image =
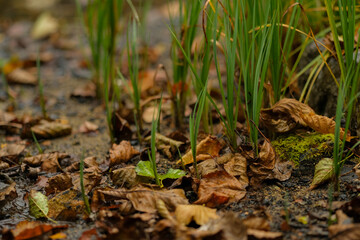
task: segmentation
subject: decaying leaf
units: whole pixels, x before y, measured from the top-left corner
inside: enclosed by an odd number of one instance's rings
[[[122,141],[121,141],[119,145],[113,144],[112,149],[109,150],[110,154],[110,167],[121,163],[125,163],[130,160],[134,156],[139,154],[139,151],[138,151],[131,146],[130,142],[124,140]]]
[[[41,218],[48,217],[47,215],[49,211],[48,204],[48,200],[46,196],[41,193],[34,190],[32,190],[30,191],[29,200],[29,209],[30,215],[31,215],[36,218]]]
[[[112,171],[110,176],[112,181],[114,185],[122,187],[130,188],[134,186],[138,183],[137,175],[134,166],[128,166],[124,168],[115,169],[117,170]]]
[[[254,185],[258,184],[267,179],[276,179],[280,181],[284,181],[290,178],[293,165],[292,161],[283,161],[279,159],[270,143],[265,140],[260,149],[259,157],[255,160],[251,162],[250,167],[252,177],[253,176],[251,180]]]
[[[334,175],[334,171],[333,160],[330,158],[323,158],[316,164],[315,169],[314,177],[310,187],[311,190],[324,183],[330,180]]]
[[[176,206],[180,204],[188,204],[188,201],[182,189],[176,189],[168,190],[164,189],[158,190],[153,190],[145,188],[136,188],[132,190],[121,189],[107,190],[109,191],[103,190],[98,190],[98,192],[104,195],[119,199],[127,199],[131,202],[133,206],[137,211],[151,213],[156,213],[157,211],[156,202],[160,199],[166,204],[167,208],[171,211],[175,210]]]
[[[0,190],[0,207],[2,207],[5,203],[14,199],[17,197],[16,187],[16,183],[14,182],[13,182],[7,186],[3,189]]]
[[[9,230],[8,230],[4,233],[3,234],[3,239],[18,239],[16,240],[25,239],[47,239],[49,235],[50,235],[64,229],[68,228],[68,225],[55,225],[45,224],[41,222],[31,221],[33,222],[27,221],[22,221],[16,225],[15,229]]]
[[[263,124],[268,128],[276,132],[284,133],[289,131],[300,125],[306,126],[306,124],[303,120],[301,116],[305,114],[314,113],[314,112],[309,106],[298,101],[294,99],[286,98],[282,99],[270,108],[261,110],[260,118]]]
[[[71,93],[71,97],[78,98],[95,98],[96,96],[96,85],[92,82],[90,82],[83,86],[80,86],[74,89],[75,90]]]
[[[360,239],[360,224],[358,223],[355,223],[351,224],[343,224],[345,225],[337,224],[329,226],[328,231],[329,229],[329,235],[330,239],[337,240],[356,240]]]
[[[79,128],[79,132],[84,133],[94,132],[98,130],[99,127],[95,124],[88,121],[85,121]]]
[[[96,187],[100,184],[102,177],[101,173],[93,170],[89,172],[84,172],[88,170],[86,168],[84,171],[83,180],[85,189],[85,193],[88,194],[92,189]],[[81,191],[80,180],[80,174],[78,173],[75,173],[71,174],[72,178],[72,182],[75,188],[79,191]]]
[[[81,196],[80,192],[76,190],[72,189],[67,190],[59,193],[51,199],[48,202],[49,209],[48,216],[49,217],[53,219],[60,220],[72,221],[77,219],[77,216],[84,213],[85,207],[83,201],[79,199],[79,196]]]
[[[64,174],[59,174],[48,179],[47,184],[45,187],[46,196],[47,195],[63,191],[73,186],[72,180],[70,175],[66,173],[62,173]]]
[[[59,27],[59,23],[58,22],[50,13],[46,12],[44,12],[39,16],[35,22],[31,32],[31,37],[36,40],[39,39],[47,37],[52,34],[57,32]]]
[[[19,161],[20,156],[25,149],[25,145],[23,144],[7,144],[1,148],[0,153],[0,160],[6,162],[7,162],[12,165],[17,164]]]
[[[101,239],[98,234],[96,228],[94,228],[83,232],[79,239],[80,240],[91,240],[89,239],[99,240]]]
[[[335,131],[335,126],[336,124],[334,120],[325,116],[316,115],[315,113],[311,113],[302,115],[304,121],[307,125],[308,126],[317,132],[325,134],[330,133],[334,133]],[[345,132],[341,127],[340,132],[340,138],[343,139]],[[349,135],[350,133],[349,131],[346,137],[346,141],[349,141],[353,138]]]
[[[116,112],[115,111],[112,115],[112,125],[114,136],[118,141],[123,140],[130,140],[132,136],[132,131],[129,124],[127,120],[121,117],[120,113]]]
[[[179,224],[187,225],[193,220],[199,225],[203,225],[205,224],[212,219],[216,219],[220,217],[216,214],[216,209],[212,209],[204,206],[198,205],[177,205],[176,208],[175,213],[176,219]]]
[[[15,69],[6,76],[8,82],[10,83],[19,84],[31,85],[35,85],[37,84],[37,80],[35,75],[24,69],[20,68],[16,68],[18,69]]]
[[[197,165],[198,169],[198,173],[201,177],[202,176],[206,175],[212,172],[214,172],[218,170],[218,166],[217,162],[213,159],[208,159],[201,162]],[[188,168],[192,174],[195,174],[195,171],[193,166],[192,166]]]
[[[56,172],[61,169],[59,162],[59,160],[69,157],[69,155],[68,154],[55,152],[56,153],[51,153],[41,154],[31,157],[27,157],[24,159],[24,163],[25,163],[32,167],[36,167],[41,166],[41,170],[47,172]]]
[[[174,140],[158,133],[156,135],[156,146],[158,150],[163,152],[169,159],[172,159],[173,158],[173,154],[176,153],[183,143],[184,142]],[[151,136],[149,136],[143,140],[150,142],[151,140]]]
[[[272,108],[266,109],[261,110],[260,118],[262,122],[265,126],[273,131],[282,133],[287,132],[299,126],[308,127],[312,128],[314,131],[325,134],[330,133],[334,133],[335,129],[335,121],[327,117],[316,114],[312,108],[307,105],[300,102],[294,99],[284,98],[275,104]],[[344,136],[344,129],[340,129],[340,137],[343,138]],[[352,138],[349,134],[346,138],[346,141],[350,141]]]
[[[68,124],[63,123],[55,121],[50,122],[50,121],[45,120],[41,120],[38,124],[32,127],[31,126],[31,131],[34,132],[35,136],[39,139],[50,139],[65,136],[71,134],[72,129],[70,125]]]
[[[225,163],[221,163],[225,165],[224,166],[225,171],[226,171],[231,175],[237,177],[240,183],[241,183],[246,187],[248,186],[249,182],[249,180],[247,174],[247,161],[245,157],[238,153],[234,153],[236,154],[230,154],[230,159]],[[218,163],[220,163],[219,160]]]
[[[223,147],[216,137],[212,136],[208,136],[207,138],[203,140],[197,145],[196,150],[196,158],[198,162],[204,160],[212,158],[217,157],[219,156],[219,152],[222,148]],[[183,161],[185,165],[192,163],[193,163],[193,159],[191,150],[189,150],[182,158]],[[177,163],[178,164],[182,163],[180,159]]]
[[[225,171],[218,171],[207,174],[201,178],[200,182],[200,187],[199,185],[198,195],[199,199],[194,204],[204,204],[209,207],[215,207],[227,203],[236,202],[240,200],[244,197],[246,193],[245,186],[241,183],[234,177],[229,174]]]

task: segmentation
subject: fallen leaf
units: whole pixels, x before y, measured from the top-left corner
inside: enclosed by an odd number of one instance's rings
[[[44,12],[37,18],[35,22],[31,31],[31,37],[36,40],[47,37],[52,34],[57,32],[59,28],[59,24],[57,20],[49,13],[48,12]]]
[[[176,207],[175,214],[177,222],[184,225],[188,225],[193,219],[198,225],[203,225],[210,221],[212,219],[216,219],[220,217],[216,214],[216,209],[212,209],[204,206],[196,205],[177,205]]]
[[[95,98],[96,96],[96,86],[93,82],[89,82],[83,86],[79,86],[75,88],[73,92],[71,93],[71,97],[78,98]]]
[[[219,170],[217,162],[213,159],[208,159],[201,162],[197,165],[198,171],[198,175],[199,173],[200,177],[216,171]],[[192,174],[195,174],[195,171],[193,166],[192,166],[188,168]]]
[[[7,162],[11,165],[18,164],[20,156],[25,149],[25,145],[21,144],[7,144],[1,148],[0,153],[0,160],[6,162]]]
[[[173,158],[173,154],[178,152],[178,150],[184,143],[185,142],[177,141],[162,135],[158,133],[156,133],[156,146],[158,150],[163,152],[169,159],[172,159]],[[151,140],[151,136],[149,136],[143,140],[150,142]]]
[[[328,181],[334,176],[334,171],[333,160],[330,158],[322,158],[315,166],[315,171],[313,180],[310,186],[310,190],[311,190]]]
[[[45,187],[46,196],[47,195],[54,193],[60,192],[72,187],[73,185],[72,180],[70,175],[66,173],[62,173],[64,174],[59,174],[48,179],[47,184]]]
[[[50,139],[64,136],[72,134],[71,133],[72,129],[70,125],[55,121],[50,122],[50,121],[45,120],[41,120],[38,124],[32,127],[31,126],[31,131],[34,132],[35,136],[39,139]],[[28,134],[31,135],[31,132]]]
[[[286,98],[282,99],[270,108],[261,110],[260,117],[261,121],[265,126],[273,131],[282,133],[287,132],[299,126],[299,125],[306,126],[306,123],[302,120],[302,115],[312,113],[314,113],[313,109],[312,109],[307,105],[300,102],[294,99]]]
[[[216,137],[212,136],[208,136],[207,138],[203,140],[197,145],[196,150],[196,159],[198,162],[204,160],[212,158],[220,156],[219,155],[219,151],[223,148],[222,144],[218,141]],[[189,150],[182,158],[184,164],[186,165],[194,162],[191,150]],[[180,159],[177,163],[178,164],[182,163]]]
[[[6,187],[0,190],[0,207],[1,207],[8,202],[14,199],[18,196],[17,193],[16,188],[16,184],[17,183],[13,182]]]
[[[259,155],[257,159],[251,162],[250,167],[250,172],[252,176],[251,181],[254,186],[260,183],[265,180],[276,179],[280,181],[284,181],[290,178],[293,165],[292,161],[286,161],[281,160],[276,154],[274,149],[270,143],[265,140],[261,146]]]
[[[114,170],[111,172],[110,177],[114,185],[122,187],[130,188],[138,184],[137,173],[136,175],[135,167],[133,166],[127,166],[127,167]]]
[[[19,84],[32,85],[36,85],[37,83],[37,79],[35,75],[26,70],[21,68],[17,68],[10,72],[6,77],[8,83]]]
[[[355,222],[359,222],[360,220],[360,197],[359,195],[355,197],[350,201],[341,206],[341,208],[344,212],[345,213],[349,216],[353,218]]]
[[[307,125],[308,126],[317,132],[325,134],[330,133],[335,133],[335,126],[336,124],[334,120],[325,116],[316,115],[315,113],[311,113],[302,115],[304,121]],[[345,132],[343,128],[341,128],[340,131],[340,138],[343,139]],[[353,138],[350,136],[350,132],[349,131],[346,137],[346,141],[349,141]]]
[[[96,228],[94,228],[83,232],[79,239],[80,240],[101,240],[101,239],[98,234]]]
[[[250,235],[251,239],[263,239],[272,240],[283,239],[283,234],[280,232],[274,232],[266,231],[255,229],[249,229],[248,228],[247,233],[249,237]]]
[[[239,182],[243,184],[246,188],[248,186],[249,182],[249,180],[247,174],[247,161],[245,157],[238,153],[234,153],[236,154],[231,154],[231,157],[229,161],[224,164],[224,168],[229,174],[238,178]]]
[[[77,216],[84,213],[85,208],[84,204],[82,200],[78,199],[80,195],[81,196],[79,191],[72,189],[68,189],[55,195],[55,196],[48,201],[48,205],[49,209],[48,213],[48,217],[52,218],[52,219],[68,221],[72,221],[77,219]]]
[[[61,169],[61,167],[59,163],[59,160],[69,157],[69,155],[68,154],[55,152],[56,153],[51,153],[41,154],[31,157],[26,157],[23,162],[28,165],[32,167],[36,167],[41,166],[41,170],[47,172],[52,172],[52,173],[56,172]]]
[[[68,225],[55,225],[45,224],[41,222],[31,221],[33,222],[27,221],[22,221],[16,225],[15,229],[9,230],[8,230],[4,233],[3,234],[3,239],[5,240],[6,239],[10,240],[11,239],[18,240],[23,239],[21,240],[30,239],[47,239],[47,236],[50,234],[56,233],[57,231],[68,228]]]
[[[29,211],[32,216],[38,219],[39,218],[44,218],[44,217],[48,218],[48,215],[47,215],[49,211],[48,204],[48,200],[46,196],[41,193],[34,190],[32,190],[30,191],[29,200]]]
[[[89,172],[84,172],[88,170],[86,169],[84,170],[83,181],[85,189],[85,194],[87,194],[92,191],[92,189],[96,187],[100,184],[102,177],[101,173],[93,170]],[[80,180],[80,174],[78,173],[73,173],[72,175],[71,173],[72,181],[72,182],[75,188],[79,191],[81,191]]]
[[[358,223],[354,223],[356,224],[349,224],[343,225],[337,224],[329,226],[328,231],[329,229],[329,238],[333,240],[356,240],[360,239],[360,224]]]
[[[88,121],[85,121],[79,128],[79,132],[84,133],[94,132],[98,130],[99,127],[95,124]]]
[[[175,210],[176,206],[180,204],[188,204],[188,201],[182,189],[174,189],[168,190],[164,189],[158,190],[153,190],[145,188],[134,188],[136,189],[128,190],[122,189],[103,191],[105,190],[98,190],[98,192],[103,194],[106,196],[110,196],[114,198],[123,199],[127,199],[131,202],[133,206],[137,211],[151,213],[157,213],[156,201],[160,199],[166,204],[167,208],[171,211]]]
[[[119,145],[113,144],[112,149],[109,150],[110,154],[110,167],[117,165],[121,163],[125,163],[130,160],[130,159],[136,155],[138,155],[140,152],[135,149],[131,146],[130,142],[124,140],[122,141],[121,141]]]
[[[215,207],[224,204],[233,202],[237,202],[243,198],[246,194],[245,185],[241,184],[237,179],[229,174],[225,171],[217,171],[208,174],[202,177],[199,188],[198,193],[199,199],[193,204],[204,204],[209,207]]]
[[[132,131],[129,124],[127,120],[126,120],[119,115],[121,114],[117,112],[113,112],[112,119],[112,126],[114,137],[119,141],[126,140],[130,140],[132,136]]]
[[[59,239],[66,239],[67,237],[67,235],[65,233],[61,232],[60,233],[56,233],[56,234],[50,236],[49,238],[54,240]]]

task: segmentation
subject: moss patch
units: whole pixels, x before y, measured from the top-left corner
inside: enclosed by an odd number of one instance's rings
[[[279,157],[283,160],[289,160],[294,162],[296,166],[301,162],[305,160],[318,160],[324,157],[332,157],[334,138],[334,134],[307,133],[306,134],[296,135],[295,134],[277,137],[279,138],[271,142],[275,150]]]

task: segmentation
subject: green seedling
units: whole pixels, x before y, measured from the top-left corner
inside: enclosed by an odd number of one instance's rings
[[[85,192],[84,179],[84,171],[83,173],[84,165],[84,152],[83,150],[80,162],[80,184],[82,196],[85,206],[85,207],[87,214],[90,214],[91,212],[89,201],[87,196]]]
[[[355,30],[356,14],[355,10],[357,2],[349,0],[339,0],[338,3],[340,18],[340,28],[342,32],[344,48],[344,58],[343,55],[339,40],[339,36],[335,21],[335,16],[332,8],[333,6],[331,0],[325,0],[326,9],[334,41],[337,57],[340,67],[341,73],[338,92],[335,122],[335,134],[333,158],[334,172],[334,187],[335,191],[339,191],[340,171],[345,161],[342,161],[346,138],[349,128],[354,108],[356,106],[355,102],[357,101],[359,87],[360,65],[356,63],[359,47],[359,43],[356,44],[356,49],[354,55],[355,37],[360,37],[360,32],[356,33]],[[341,128],[341,121],[346,112],[344,134],[341,136],[340,132]]]
[[[43,152],[43,151],[38,141],[34,132],[32,131],[31,131],[33,139],[35,143],[39,153],[42,154]]]

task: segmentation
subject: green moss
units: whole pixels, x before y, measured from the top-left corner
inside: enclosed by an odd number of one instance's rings
[[[324,157],[331,157],[333,149],[334,136],[333,134],[307,133],[306,134],[296,135],[295,134],[283,136],[278,137],[276,140],[272,141],[272,145],[274,146],[276,153],[282,160],[288,160],[293,161],[297,166],[301,161],[308,160],[317,160]]]

